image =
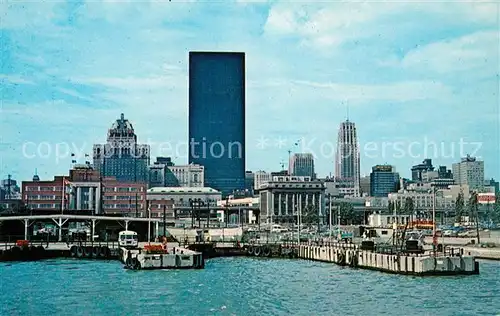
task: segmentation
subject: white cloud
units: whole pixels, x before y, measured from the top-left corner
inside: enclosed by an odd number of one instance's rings
[[[71,82],[94,85],[101,85],[106,87],[120,89],[130,91],[136,91],[140,90],[145,91],[151,91],[156,89],[171,88],[181,88],[186,85],[187,76],[183,75],[165,75],[161,76],[141,77],[127,76],[129,77],[90,77],[86,78],[76,77],[70,79]]]
[[[76,91],[75,90],[58,87],[56,90],[65,94],[71,96],[84,100],[90,101],[94,101],[94,99],[85,95],[82,94]]]
[[[438,16],[442,22],[454,25],[458,23],[472,23],[491,26],[498,25],[497,13],[500,5],[494,3],[476,2],[453,2],[437,3],[433,1],[424,2],[369,1],[357,2],[316,3],[308,6],[300,4],[280,3],[273,6],[270,11],[264,29],[268,36],[286,36],[299,37],[301,44],[321,49],[331,49],[351,39],[369,38],[388,31],[383,28],[388,17],[398,16],[400,20],[406,22],[413,19],[416,24],[422,21],[412,18],[418,14],[425,16]]]
[[[2,87],[5,83],[18,84],[27,84],[31,85],[35,84],[33,81],[26,78],[22,76],[16,75],[12,75],[0,74],[0,82],[2,83]]]
[[[28,2],[24,1],[0,1],[0,29],[17,29],[29,27],[37,28],[40,27],[52,25],[52,20],[56,15],[55,11],[56,7],[61,5],[61,3],[56,1],[48,1],[38,2],[32,1]]]
[[[446,99],[450,97],[452,93],[449,87],[438,82],[422,81],[398,82],[392,84],[370,85],[354,85],[335,83],[320,83],[304,81],[293,81],[299,87],[307,87],[317,89],[316,93],[323,95],[326,98],[339,101],[347,101],[350,103],[362,103],[378,101],[384,101],[403,102],[419,100],[427,100]]]
[[[431,71],[442,74],[453,73],[472,70],[480,71],[482,75],[486,74],[493,75],[498,74],[499,70],[500,37],[498,31],[481,31],[458,38],[434,43],[421,47],[409,52],[402,61],[402,66],[408,68],[421,71]]]

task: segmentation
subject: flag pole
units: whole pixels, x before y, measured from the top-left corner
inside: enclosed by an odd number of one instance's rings
[[[62,180],[62,197],[61,212],[61,216],[64,212],[64,208],[65,198],[64,200],[65,192],[65,178],[63,175]]]

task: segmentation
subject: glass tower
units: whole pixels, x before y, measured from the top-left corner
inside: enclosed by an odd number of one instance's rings
[[[218,190],[224,195],[230,194],[235,190],[243,190],[245,186],[245,53],[216,52],[189,52],[189,163],[199,164],[205,166],[205,186]]]

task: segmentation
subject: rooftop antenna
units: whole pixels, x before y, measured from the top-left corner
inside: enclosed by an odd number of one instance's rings
[[[346,120],[348,123],[349,119],[349,105],[346,101]]]

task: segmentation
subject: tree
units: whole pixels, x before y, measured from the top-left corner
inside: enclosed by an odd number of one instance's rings
[[[392,215],[394,207],[394,203],[393,202],[389,200],[388,203],[388,213],[391,213]]]
[[[305,207],[305,208],[302,214],[301,221],[304,224],[316,224],[320,221],[319,220],[318,210],[316,206],[310,204]]]
[[[493,210],[491,214],[491,220],[495,223],[497,224],[500,223],[500,194],[497,194],[496,196],[495,203],[493,207]]]
[[[345,225],[352,224],[353,222],[356,218],[353,205],[351,203],[345,202],[341,202],[339,206],[340,210],[340,217],[341,223],[344,223]]]
[[[477,199],[477,194],[476,192],[472,192],[470,195],[469,200],[467,206],[467,216],[469,217],[469,221],[472,221],[473,218],[475,218],[477,211],[478,200]]]
[[[473,217],[475,220],[476,224],[476,228],[477,238],[478,244],[480,244],[479,227],[478,205],[478,196],[477,192],[473,192],[470,197],[468,205],[469,209],[469,222]]]
[[[456,201],[455,202],[455,221],[459,223],[462,219],[462,216],[464,216],[464,195],[462,191],[461,191],[457,197]]]

